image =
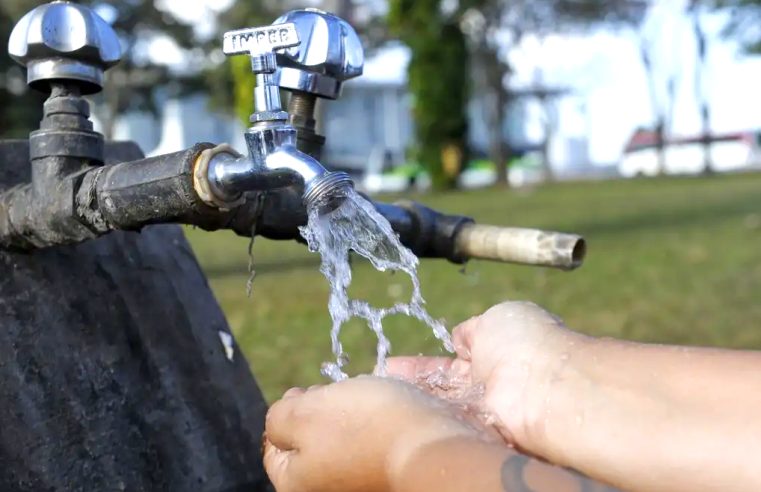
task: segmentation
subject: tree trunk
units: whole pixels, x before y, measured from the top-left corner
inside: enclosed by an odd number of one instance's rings
[[[701,117],[702,145],[704,159],[703,168],[703,174],[713,174],[713,166],[711,148],[710,107],[704,84],[703,75],[705,69],[707,58],[707,38],[703,30],[700,20],[700,10],[697,0],[691,2],[693,29],[697,47],[697,61],[695,69],[695,89]]]
[[[496,184],[499,186],[509,186],[508,160],[509,150],[504,141],[503,124],[503,109],[505,105],[505,98],[499,93],[505,91],[497,91],[491,99],[493,103],[489,109],[488,127],[489,129],[489,154],[490,160],[494,163],[496,170]]]
[[[710,126],[710,116],[708,102],[704,100],[701,104],[702,136],[702,143],[704,159],[703,168],[703,174],[710,175],[714,173],[714,168],[712,158],[711,131]]]
[[[509,186],[509,178],[508,167],[510,150],[505,140],[504,131],[504,118],[507,104],[509,100],[509,92],[505,85],[504,79],[506,71],[497,54],[494,50],[483,44],[477,51],[476,58],[480,75],[488,135],[488,148],[489,158],[496,168],[496,186]]]
[[[645,70],[652,107],[653,112],[655,116],[655,127],[657,162],[656,174],[661,175],[665,173],[666,169],[666,153],[665,136],[666,124],[665,109],[660,105],[656,87],[655,72],[651,59],[650,48],[645,38],[641,34],[640,41],[640,56]]]
[[[543,177],[545,182],[553,182],[555,178],[551,160],[550,149],[551,142],[554,132],[554,128],[551,111],[551,101],[550,96],[543,95],[540,99],[544,114],[544,138],[542,144],[542,157]]]
[[[659,115],[655,127],[657,159],[657,169],[656,173],[658,176],[665,174],[667,165],[666,160],[665,126],[666,126],[664,117]]]

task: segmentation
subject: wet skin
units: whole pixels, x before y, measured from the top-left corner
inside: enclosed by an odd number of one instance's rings
[[[460,407],[432,396],[414,385],[390,378],[360,377],[327,386],[289,390],[283,399],[272,406],[266,423],[265,466],[278,492],[326,492],[330,491],[403,492],[434,490],[441,492],[470,490],[502,492],[570,492],[615,490],[598,484],[578,474],[520,454],[508,446],[496,432],[488,432],[471,416],[463,415]]]
[[[413,357],[389,360],[388,373],[400,378],[362,377],[288,395],[272,407],[266,423],[269,441],[264,464],[279,491],[361,491],[365,492],[559,490],[611,490],[565,469],[572,469],[625,490],[654,492],[761,491],[761,420],[758,416],[761,399],[761,352],[653,345],[588,337],[567,329],[560,320],[531,303],[504,303],[458,326],[452,333],[457,356],[450,358]]]

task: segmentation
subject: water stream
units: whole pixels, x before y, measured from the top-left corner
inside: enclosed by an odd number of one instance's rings
[[[340,206],[326,213],[323,207],[314,207],[309,210],[308,224],[300,229],[311,251],[320,253],[322,262],[320,269],[330,284],[329,312],[332,320],[331,339],[335,362],[325,362],[322,367],[322,374],[336,382],[347,377],[342,368],[349,362],[340,340],[340,335],[343,324],[353,317],[363,318],[377,337],[376,375],[385,375],[386,359],[391,347],[390,343],[383,330],[383,319],[388,315],[402,314],[416,318],[430,327],[434,335],[448,351],[453,352],[453,347],[449,334],[443,324],[431,317],[425,308],[417,274],[418,258],[408,249],[404,247],[386,219],[371,204],[352,189],[348,189]],[[410,301],[385,308],[374,307],[364,300],[348,298],[348,289],[352,279],[352,274],[349,258],[351,250],[367,259],[378,271],[402,271],[410,277],[413,289]]]

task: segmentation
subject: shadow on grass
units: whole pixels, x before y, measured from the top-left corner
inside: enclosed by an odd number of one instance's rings
[[[254,264],[254,270],[258,273],[272,273],[296,270],[316,270],[320,264],[320,259],[318,255],[313,257],[300,257],[287,259],[280,261],[263,262]],[[204,271],[209,278],[224,278],[248,274],[248,267],[244,264],[228,264],[204,268]]]

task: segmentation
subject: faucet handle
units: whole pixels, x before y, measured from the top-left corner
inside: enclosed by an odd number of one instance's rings
[[[276,23],[294,23],[299,36],[303,41],[300,47],[286,50],[277,55],[281,66],[278,75],[279,86],[287,90],[300,92],[327,99],[338,99],[343,82],[362,75],[364,63],[364,52],[359,36],[350,24],[336,15],[312,8],[289,12],[277,19]]]
[[[256,86],[254,91],[255,111],[251,116],[251,122],[272,121],[286,121],[289,115],[283,111],[278,86],[275,82],[273,75],[277,70],[276,51],[297,46],[301,43],[294,23],[282,23],[269,26],[240,29],[226,32],[223,37],[223,53],[228,56],[246,54],[250,56],[252,72],[257,75]]]
[[[44,92],[50,92],[50,81],[69,81],[79,86],[83,94],[92,94],[100,91],[103,85],[104,71],[119,62],[121,55],[121,48],[117,35],[109,24],[88,7],[65,1],[56,1],[36,7],[26,14],[13,28],[8,43],[8,51],[11,58],[27,68],[27,81],[30,86]]]
[[[300,42],[295,24],[291,23],[281,23],[268,26],[241,29],[226,32],[223,37],[223,53],[228,56],[247,54],[253,57],[273,53],[277,50],[298,46]]]

